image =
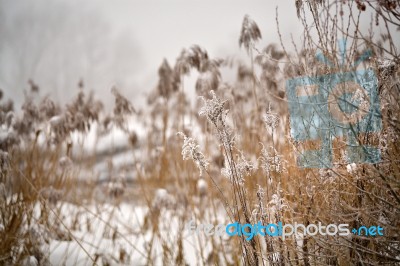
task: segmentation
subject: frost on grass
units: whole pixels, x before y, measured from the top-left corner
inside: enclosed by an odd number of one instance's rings
[[[272,195],[272,198],[268,203],[269,208],[268,209],[271,214],[274,214],[271,216],[275,217],[277,213],[278,212],[282,211],[284,208],[288,208],[289,207],[285,200],[281,196],[278,190],[278,193]]]
[[[221,169],[221,174],[226,177],[232,182],[236,181],[235,180],[235,176],[237,176],[237,181],[239,185],[243,185],[246,177],[251,176],[251,175],[256,168],[252,163],[251,161],[247,160],[243,154],[244,153],[241,153],[238,159],[233,168],[230,166],[234,163],[230,161],[229,161],[227,157],[225,155],[225,167]]]
[[[280,119],[279,118],[278,114],[271,111],[271,107],[269,105],[269,108],[267,112],[263,115],[262,119],[265,125],[266,129],[271,129],[272,131],[275,130],[278,125]]]
[[[211,99],[207,99],[203,96],[199,97],[204,101],[204,106],[200,109],[199,114],[199,116],[205,116],[209,122],[218,127],[219,123],[223,121],[224,109],[224,105],[226,101],[223,101],[219,98],[218,98],[213,90],[211,90],[209,94],[213,97]]]
[[[378,70],[380,74],[380,76],[382,80],[386,80],[390,78],[391,77],[393,77],[397,66],[395,60],[385,59],[381,60],[377,60]]]
[[[229,110],[225,109],[225,105],[226,101],[221,100],[215,93],[213,90],[210,91],[211,99],[207,99],[201,95],[200,98],[204,101],[204,105],[199,112],[199,116],[205,116],[210,123],[215,127],[220,143],[228,150],[232,150],[235,143],[235,136],[231,128],[227,125],[226,120],[227,115]]]
[[[283,155],[279,155],[275,148],[271,147],[272,151],[273,152],[268,152],[268,151],[261,142],[262,147],[261,154],[261,155],[259,159],[260,163],[260,166],[268,177],[270,177],[271,172],[282,173],[287,171],[286,167],[285,166],[286,160],[283,159]]]
[[[183,133],[178,131],[177,135],[183,137],[184,141],[183,145],[182,146],[182,153],[183,160],[193,160],[200,172],[200,176],[202,176],[204,170],[207,170],[209,163],[209,162],[205,157],[201,151],[200,152],[199,146],[196,141],[192,138],[188,137]]]

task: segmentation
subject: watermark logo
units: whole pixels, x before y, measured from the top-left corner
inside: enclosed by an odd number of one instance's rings
[[[384,236],[384,229],[380,226],[369,226],[371,227],[361,226],[358,228],[353,228],[350,232],[349,224],[340,224],[338,225],[334,224],[324,225],[320,222],[317,224],[308,224],[307,226],[303,224],[295,222],[294,224],[283,224],[282,222],[265,224],[259,221],[257,224],[242,224],[238,222],[227,224],[219,224],[215,226],[211,224],[196,224],[194,220],[190,220],[185,226],[185,230],[190,234],[198,234],[202,233],[207,236],[214,236],[221,237],[225,235],[230,237],[237,236],[243,236],[248,242],[258,235],[263,237],[267,236],[272,237],[280,237],[284,240],[293,235],[316,236],[314,235],[333,236],[337,235],[342,236],[347,236],[352,233],[359,236]]]
[[[319,145],[317,149],[303,151],[298,158],[298,166],[306,168],[331,168],[333,159],[332,141],[336,137],[342,137],[346,143],[346,155],[348,163],[375,163],[380,161],[380,151],[377,147],[360,144],[358,138],[360,134],[381,131],[382,123],[377,88],[377,79],[375,73],[371,70],[358,70],[349,72],[341,72],[312,77],[303,76],[288,80],[286,86],[290,116],[291,136],[294,140],[301,142],[310,141],[316,141]],[[340,41],[339,48],[341,59],[341,66],[344,66],[346,58],[346,41]],[[364,60],[372,54],[368,50],[353,65],[354,69]],[[318,60],[330,66],[334,65],[320,53],[316,56]]]

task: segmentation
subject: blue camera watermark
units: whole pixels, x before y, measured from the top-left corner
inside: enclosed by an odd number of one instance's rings
[[[342,137],[346,143],[346,154],[348,163],[376,163],[380,161],[380,150],[376,147],[361,144],[358,139],[359,134],[377,132],[381,131],[382,123],[378,94],[376,74],[371,69],[335,73],[312,77],[303,76],[288,80],[286,86],[290,117],[291,137],[298,142],[311,141],[321,141],[318,149],[303,151],[298,158],[297,162],[300,167],[309,168],[332,168],[333,150],[332,145],[334,137]],[[346,43],[343,41],[338,44],[341,55],[341,62],[343,67],[346,57]],[[364,60],[370,56],[370,52],[366,52],[353,65],[354,69]],[[328,65],[333,66],[322,54],[317,54],[317,59]]]

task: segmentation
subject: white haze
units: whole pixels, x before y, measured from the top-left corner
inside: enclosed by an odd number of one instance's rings
[[[5,93],[5,97],[13,99],[19,105],[23,101],[24,93],[29,87],[27,80],[31,79],[40,86],[42,95],[48,93],[64,103],[76,93],[78,81],[82,78],[86,88],[95,90],[97,96],[110,105],[110,88],[115,85],[136,104],[144,104],[144,94],[157,85],[157,70],[165,56],[172,65],[182,48],[197,44],[205,48],[211,57],[243,56],[244,52],[239,49],[238,40],[243,16],[248,13],[258,24],[262,31],[263,37],[260,48],[272,42],[279,42],[275,19],[276,5],[280,8],[281,26],[285,41],[290,41],[290,33],[299,34],[300,24],[297,19],[294,4],[290,2],[284,4],[280,1],[185,1],[181,0],[157,1],[101,1],[97,0],[83,1],[60,0],[50,1],[41,0],[31,1],[10,1],[0,0],[0,35],[2,39],[0,46],[0,87]]]

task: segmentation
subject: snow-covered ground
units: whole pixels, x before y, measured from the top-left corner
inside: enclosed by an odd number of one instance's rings
[[[112,265],[118,264],[135,265],[145,264],[144,236],[139,232],[146,212],[146,208],[125,203],[117,207],[108,204],[93,206],[78,206],[64,203],[61,209],[63,223],[64,230],[70,230],[72,239],[67,241],[52,239],[49,246],[50,254],[50,261],[52,265],[58,265],[62,264],[71,265],[92,265],[97,256],[98,263],[104,264],[108,261]]]
[[[58,205],[60,215],[55,221],[62,236],[70,236],[69,239],[57,239],[54,233],[50,234],[50,241],[46,248],[50,254],[49,260],[52,265],[93,265],[94,260],[98,265],[148,265],[148,254],[151,254],[151,265],[163,265],[163,244],[167,243],[169,248],[173,248],[177,250],[170,250],[174,257],[178,253],[177,241],[181,237],[185,261],[191,265],[198,265],[200,251],[205,257],[212,252],[211,237],[190,234],[180,222],[178,213],[184,210],[176,210],[167,206],[175,199],[164,190],[160,189],[156,193],[152,206],[161,212],[159,216],[153,216],[148,207],[138,206],[133,203],[122,203],[117,206],[110,204],[79,206],[63,202]],[[220,220],[224,222],[224,216],[221,212]],[[153,228],[157,222],[158,231]],[[202,252],[198,243],[202,244]]]

